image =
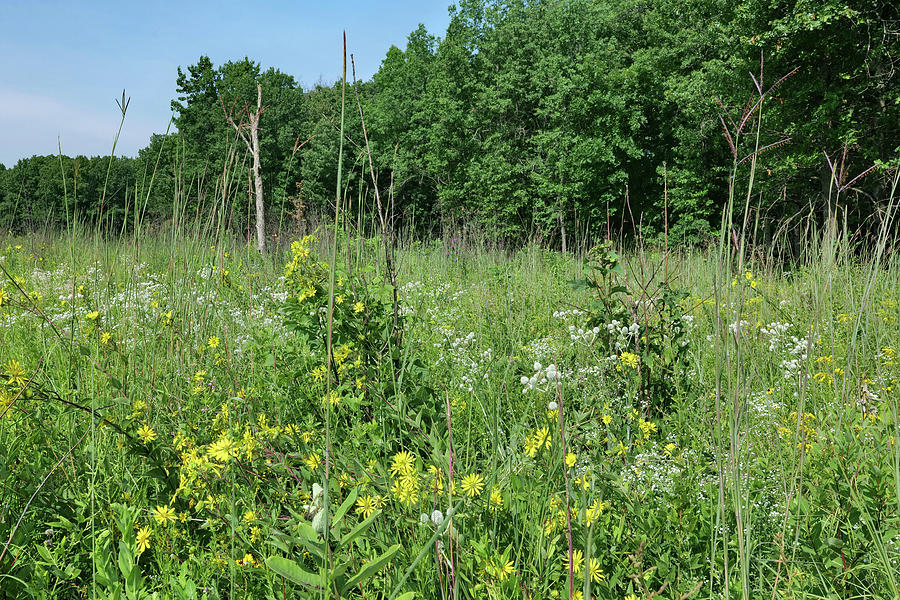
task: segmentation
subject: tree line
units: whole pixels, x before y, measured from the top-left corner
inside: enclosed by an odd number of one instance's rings
[[[665,230],[671,239],[702,243],[717,227],[731,185],[744,190],[753,172],[753,194],[748,204],[762,236],[775,236],[779,227],[838,214],[852,229],[877,229],[881,224],[900,154],[900,7],[890,0],[776,0],[768,2],[649,0],[464,0],[450,8],[450,24],[440,37],[421,26],[409,35],[405,49],[391,47],[372,79],[348,84],[343,162],[345,169],[344,197],[351,215],[370,213],[374,178],[397,227],[425,235],[468,226],[503,240],[537,239],[554,246],[612,231],[658,235]],[[0,171],[0,214],[5,228],[61,227],[69,216],[118,228],[132,216],[151,222],[220,211],[229,226],[245,232],[254,219],[252,155],[238,127],[256,111],[259,90],[259,175],[270,225],[333,211],[335,172],[340,144],[341,82],[303,89],[293,76],[248,59],[217,65],[204,55],[194,64],[177,70],[173,133],[155,135],[134,158],[34,156]],[[356,94],[370,142],[374,177],[370,172]]]

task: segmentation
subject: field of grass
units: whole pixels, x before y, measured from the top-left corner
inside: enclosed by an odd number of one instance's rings
[[[900,598],[900,263],[880,245],[851,252],[838,240],[810,249],[806,259],[791,265],[729,248],[673,252],[600,246],[580,257],[531,247],[508,253],[461,241],[407,244],[397,252],[397,292],[385,281],[380,241],[318,233],[261,257],[254,249],[224,237],[176,235],[107,240],[81,235],[1,239],[0,252],[0,598],[590,598],[628,600],[707,598]]]

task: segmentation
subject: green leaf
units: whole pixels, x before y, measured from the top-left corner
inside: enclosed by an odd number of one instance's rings
[[[381,555],[364,566],[358,573],[348,580],[342,589],[342,593],[352,589],[368,579],[372,576],[391,559],[394,554],[402,547],[399,543],[390,548]]]
[[[352,543],[355,539],[367,529],[381,513],[381,511],[376,511],[367,519],[360,523],[341,538],[340,543],[342,547],[345,547]]]
[[[332,536],[337,538],[336,531],[342,519],[356,500],[358,495],[358,489],[356,486],[348,495],[344,502],[338,508],[332,520]]]
[[[266,564],[268,568],[285,578],[293,582],[310,588],[319,589],[323,588],[323,578],[319,575],[314,574],[307,571],[302,568],[295,562],[289,559],[278,556],[274,556],[266,559]]]

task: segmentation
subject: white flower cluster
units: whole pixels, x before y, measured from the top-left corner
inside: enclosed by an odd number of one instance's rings
[[[573,325],[569,325],[568,330],[570,339],[573,345],[576,344],[580,344],[588,346],[592,346],[601,330],[599,326],[596,326],[590,329],[586,329]]]
[[[633,347],[633,343],[634,338],[638,337],[640,333],[641,327],[637,322],[627,325],[615,319],[605,326],[610,336],[615,337],[614,348],[617,353]]]
[[[520,378],[520,382],[523,386],[523,394],[535,389],[545,392],[550,383],[558,382],[561,378],[561,374],[558,370],[555,364],[551,364],[544,368],[540,362],[535,362],[533,366],[534,374],[530,377],[524,375]]]

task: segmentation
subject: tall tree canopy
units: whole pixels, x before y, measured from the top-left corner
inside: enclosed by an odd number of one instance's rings
[[[755,97],[789,74],[751,117],[761,122],[753,210],[758,213],[764,236],[776,225],[799,214],[820,218],[837,208],[853,226],[876,227],[900,150],[900,88],[896,72],[900,59],[900,7],[889,0],[775,0],[769,3],[704,0],[686,3],[675,0],[464,0],[450,8],[450,25],[440,38],[419,25],[402,49],[391,46],[373,80],[358,83],[379,187],[385,192],[392,184],[394,218],[423,234],[469,226],[510,241],[534,237],[554,246],[609,230],[661,232],[665,200],[670,235],[680,240],[701,241],[714,229],[726,201],[731,167],[757,147],[756,128],[747,128],[733,149],[724,130],[736,129]],[[247,59],[216,66],[204,55],[195,64],[176,71],[175,134],[155,137],[134,163],[116,173],[114,195],[155,183],[142,197],[149,215],[168,216],[172,199],[182,194],[182,205],[207,206],[213,197],[228,199],[235,227],[245,227],[249,160],[222,111],[256,105],[256,84],[262,85],[265,110],[260,123],[262,170],[270,210],[282,214],[288,200],[308,211],[330,212],[339,143],[340,84],[301,89],[292,76]],[[59,220],[60,161],[32,159],[0,173],[0,205],[14,208],[34,222]],[[344,164],[348,170],[346,197],[370,211],[372,186],[353,92],[348,97]],[[83,200],[98,203],[101,194],[85,183]],[[876,164],[883,168],[855,181],[853,177]],[[83,216],[99,215],[99,208],[84,207]],[[738,167],[738,185],[748,168]]]

